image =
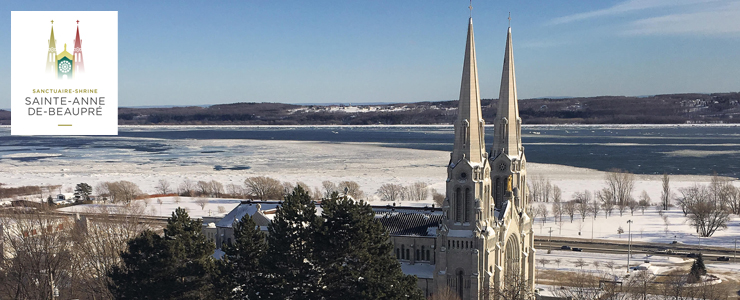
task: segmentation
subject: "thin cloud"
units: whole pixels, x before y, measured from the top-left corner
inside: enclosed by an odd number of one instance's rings
[[[723,1],[721,0],[629,0],[605,9],[598,10],[570,15],[553,19],[548,23],[553,25],[558,24],[562,24],[585,20],[599,17],[616,15],[649,9],[673,7],[680,6],[705,3]]]
[[[662,16],[642,19],[633,22],[629,25],[629,29],[625,30],[623,34],[630,35],[716,35],[739,34],[740,30],[740,3],[737,2],[710,10],[678,14],[673,14]]]

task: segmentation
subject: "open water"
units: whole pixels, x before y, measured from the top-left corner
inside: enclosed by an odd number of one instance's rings
[[[632,126],[608,125],[533,125],[522,128],[523,142],[528,161],[541,163],[558,164],[602,170],[617,168],[640,174],[663,174],[709,175],[715,172],[721,175],[740,178],[740,126],[704,125],[678,125],[662,126],[654,125]],[[453,126],[228,126],[153,126],[149,127],[120,127],[118,136],[56,137],[50,136],[11,136],[9,127],[0,127],[0,159],[30,161],[50,159],[59,160],[73,160],[93,156],[115,159],[117,153],[123,150],[136,152],[138,159],[162,160],[162,155],[183,156],[189,154],[177,150],[171,141],[175,140],[244,139],[312,141],[335,143],[350,142],[357,143],[377,143],[389,147],[448,151],[452,150]],[[493,128],[488,126],[486,142],[490,152]],[[230,155],[215,148],[209,155]]]

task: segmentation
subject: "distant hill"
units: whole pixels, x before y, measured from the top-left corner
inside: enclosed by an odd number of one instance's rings
[[[239,103],[204,106],[119,108],[119,124],[124,125],[322,125],[417,124],[451,124],[455,119],[457,112],[457,101],[445,101],[390,104],[346,105],[308,105],[273,103]],[[633,97],[617,96],[607,96],[576,98],[548,98],[524,99],[519,101],[520,113],[524,124],[673,124],[700,123],[740,123],[740,93],[716,93],[712,94],[676,94]],[[488,122],[492,122],[496,113],[496,99],[482,99],[483,115]],[[10,111],[0,110],[0,124],[10,124]]]

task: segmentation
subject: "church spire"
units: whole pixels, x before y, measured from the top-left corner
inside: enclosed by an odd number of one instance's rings
[[[77,28],[75,41],[74,44],[75,44],[73,52],[74,60],[75,64],[75,74],[79,73],[84,72],[84,62],[82,52],[82,45],[81,47],[82,42],[80,38],[79,27],[79,19],[77,22],[78,26]]]
[[[521,146],[521,120],[519,116],[518,102],[515,75],[514,59],[512,42],[511,27],[509,27],[507,37],[500,89],[497,114],[494,125],[495,129],[493,148],[493,157],[498,155],[504,153],[510,156],[519,156],[522,151]]]
[[[454,124],[455,128],[455,138],[453,156],[453,163],[459,161],[464,158],[473,163],[478,163],[482,162],[485,152],[485,144],[483,136],[483,123],[480,100],[478,76],[476,58],[472,18],[470,18],[468,28],[464,62],[462,76],[457,119]]]
[[[50,37],[48,41],[48,50],[46,60],[46,66],[45,68],[47,73],[55,72],[56,66],[56,41],[54,36],[53,25],[53,19],[51,22],[52,24]]]

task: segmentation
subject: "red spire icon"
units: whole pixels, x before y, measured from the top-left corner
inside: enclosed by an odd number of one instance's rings
[[[82,42],[80,38],[79,27],[79,25],[78,25],[77,29],[76,36],[74,43],[74,52],[73,50],[74,59],[75,63],[74,64],[75,69],[74,72],[75,74],[79,74],[80,72],[84,72],[84,63],[82,51],[81,46]],[[78,20],[77,24],[80,24]]]

